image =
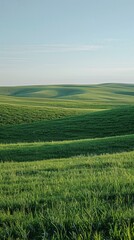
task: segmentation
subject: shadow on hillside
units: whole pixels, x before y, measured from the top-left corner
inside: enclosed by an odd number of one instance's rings
[[[56,159],[67,158],[82,155],[88,156],[89,155],[97,155],[109,153],[117,153],[134,150],[134,135],[127,135],[125,136],[113,137],[109,138],[105,138],[90,140],[77,141],[58,143],[49,143],[45,144],[41,143],[36,143],[32,145],[28,144],[24,145],[10,145],[6,145],[0,148],[0,161],[4,162],[9,161],[19,162],[34,161],[41,160]]]

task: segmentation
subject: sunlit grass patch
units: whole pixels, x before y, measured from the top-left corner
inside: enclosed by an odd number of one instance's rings
[[[1,181],[0,186],[1,195],[0,200],[0,208],[1,206],[0,218],[2,222],[1,226],[0,235],[1,239],[34,239],[96,239],[96,237],[101,236],[101,239],[133,239],[134,235],[133,223],[134,221],[133,217],[134,213],[133,209],[134,193],[133,189],[134,179],[134,169],[130,166],[134,158],[134,152],[128,153],[124,153],[91,157],[80,156],[66,159],[23,163],[1,163],[0,174]],[[126,161],[128,164],[127,169],[126,166]]]

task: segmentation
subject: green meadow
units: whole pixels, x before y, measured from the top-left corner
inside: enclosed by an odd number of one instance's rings
[[[134,85],[126,84],[101,84],[99,85],[68,85],[46,86],[4,87],[0,87],[0,240],[134,240]]]

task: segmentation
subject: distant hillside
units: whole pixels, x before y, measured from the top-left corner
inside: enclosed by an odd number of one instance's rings
[[[115,101],[124,103],[125,102],[134,102],[133,98],[134,94],[134,84],[99,84],[97,85],[67,85],[45,86],[32,86],[10,87],[0,87],[0,95],[12,96],[19,97],[23,97],[42,98],[46,98],[65,99],[72,99],[76,100],[81,99],[87,99],[91,101]]]

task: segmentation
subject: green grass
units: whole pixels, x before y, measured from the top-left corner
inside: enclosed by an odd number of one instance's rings
[[[134,151],[128,153],[124,153],[91,157],[86,157],[82,156],[59,160],[55,160],[26,163],[1,163],[0,174],[1,181],[0,184],[0,240],[8,239],[13,240],[17,239],[24,240],[38,239],[73,240],[79,239],[86,240],[106,239],[123,240],[134,239],[134,210],[133,206],[134,198],[134,168]]]
[[[28,106],[18,105],[20,106],[8,104],[1,104],[0,107],[0,126],[4,125],[13,125],[25,123],[40,122],[38,121],[57,119],[64,118],[68,116],[73,116],[88,113],[86,112],[90,112],[90,110],[80,109],[71,108],[71,109],[64,108],[58,107],[57,108],[53,107],[42,107]],[[91,110],[92,113],[95,110]]]
[[[40,86],[0,87],[0,240],[118,240],[134,240],[134,234],[134,157],[134,84],[101,84],[97,85],[82,86],[78,85]]]
[[[134,135],[126,135],[124,136],[112,137],[93,139],[79,140],[58,142],[47,142],[29,143],[7,144],[0,144],[0,161],[4,162],[9,161],[15,161],[19,162],[23,161],[27,161],[46,160],[56,158],[67,158],[73,156],[77,156],[82,154],[87,155],[96,155],[108,153],[114,153],[126,151],[130,151],[134,150]]]
[[[0,126],[0,142],[3,143],[28,142],[37,141],[47,141],[70,140],[83,139],[101,137],[106,137],[111,136],[133,134],[134,132],[134,107],[126,106],[120,108],[109,110],[102,111],[75,116],[57,120],[46,121],[42,121],[37,123],[17,125],[6,126]]]
[[[2,104],[6,104],[19,106],[27,106],[44,107],[48,107],[57,108],[57,107],[65,109],[74,109],[81,110],[79,109],[86,110],[94,110],[109,109],[114,107],[118,107],[118,104],[115,102],[110,102],[110,103],[106,101],[98,102],[94,102],[86,100],[77,100],[63,99],[45,98],[36,98],[20,97],[8,96],[0,95],[0,103]],[[132,102],[131,104],[133,104]],[[123,105],[122,103],[121,105]]]
[[[6,87],[0,87],[0,95],[2,95],[20,97],[40,98],[44,98],[67,99],[82,100],[82,99],[86,100],[86,99],[94,102],[98,101],[111,102],[123,103],[129,102],[127,103],[133,102],[134,104],[133,94],[131,94],[134,90],[134,84],[102,84],[100,85],[69,85],[47,86],[38,86]]]

